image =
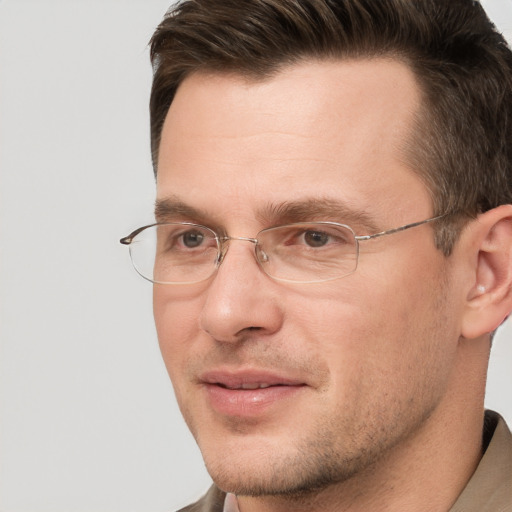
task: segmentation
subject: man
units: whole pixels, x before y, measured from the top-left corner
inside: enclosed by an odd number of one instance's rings
[[[512,54],[477,2],[462,0],[198,0],[183,2],[167,15],[151,40],[155,72],[151,101],[153,159],[157,180],[156,225],[139,229],[126,238],[137,270],[154,284],[154,312],[160,345],[184,418],[196,439],[215,484],[204,499],[184,511],[512,511],[512,437],[501,417],[483,409],[486,372],[492,334],[512,310]]]

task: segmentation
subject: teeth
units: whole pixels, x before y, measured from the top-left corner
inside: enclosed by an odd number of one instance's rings
[[[241,389],[249,390],[260,389],[264,389],[270,387],[270,384],[264,383],[259,383],[261,384],[256,383],[252,384],[251,383],[241,384]]]
[[[264,383],[244,383],[239,386],[231,386],[224,384],[219,383],[218,385],[224,388],[234,390],[241,390],[239,389],[246,390],[265,389],[272,386],[272,384]]]

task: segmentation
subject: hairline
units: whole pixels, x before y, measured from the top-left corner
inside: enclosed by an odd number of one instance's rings
[[[322,63],[327,62],[340,62],[338,63],[373,61],[381,60],[401,63],[407,67],[411,72],[418,89],[420,100],[418,111],[423,111],[422,105],[427,99],[422,83],[411,61],[410,57],[394,49],[389,50],[361,52],[349,52],[345,55],[320,55],[309,53],[298,55],[292,59],[288,58],[268,65],[264,70],[253,68],[249,65],[245,67],[236,66],[221,68],[206,64],[202,65],[183,73],[173,90],[171,99],[166,112],[161,121],[156,142],[156,155],[153,155],[154,161],[154,174],[156,178],[158,171],[158,160],[160,153],[161,138],[166,118],[178,91],[189,78],[196,75],[201,75],[207,77],[232,77],[243,81],[248,84],[259,84],[267,82],[288,69],[303,63],[312,62]]]

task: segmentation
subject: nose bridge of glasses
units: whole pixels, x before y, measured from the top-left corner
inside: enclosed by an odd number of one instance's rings
[[[223,236],[218,239],[223,243],[227,242],[231,240],[238,240],[252,242],[250,243],[257,244],[259,239],[248,237],[247,237],[227,236]]]
[[[222,263],[228,250],[228,245],[230,241],[246,241],[251,243],[257,246],[259,242],[257,238],[234,236],[222,236],[218,238],[220,246],[219,257],[218,255],[217,264],[219,265]]]

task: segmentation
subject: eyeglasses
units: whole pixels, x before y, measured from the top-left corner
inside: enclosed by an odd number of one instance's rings
[[[352,273],[357,269],[360,242],[396,233],[441,219],[445,214],[370,235],[359,236],[347,225],[334,222],[303,222],[284,225],[264,229],[257,234],[256,238],[221,236],[208,227],[187,222],[173,223],[159,223],[141,227],[119,241],[129,247],[133,267],[144,278],[156,284],[193,284],[206,280],[212,276],[223,261],[228,249],[229,242],[233,240],[245,241],[254,244],[255,257],[262,270],[270,277],[279,281],[301,283],[315,283],[339,279]]]

